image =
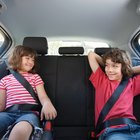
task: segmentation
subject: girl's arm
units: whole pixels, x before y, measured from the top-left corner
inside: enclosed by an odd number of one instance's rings
[[[132,67],[134,74],[140,74],[140,66],[135,66],[133,67]]]
[[[41,119],[42,121],[45,115],[45,119],[48,120],[54,119],[57,115],[56,109],[54,107],[46,93],[45,88],[44,90],[44,85],[42,84],[43,85],[38,85],[36,88],[39,99],[42,105],[41,115]]]
[[[4,90],[0,90],[0,112],[3,111],[4,111],[6,104],[6,91]]]
[[[95,72],[99,66],[100,64],[102,67],[103,63],[102,58],[98,55],[95,53],[91,51],[90,51],[88,55],[88,58],[90,66],[93,72]]]

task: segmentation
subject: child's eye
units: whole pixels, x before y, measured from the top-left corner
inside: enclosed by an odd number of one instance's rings
[[[29,59],[29,57],[26,57],[26,59]]]
[[[107,67],[109,65],[106,64],[103,66]]]
[[[113,67],[118,68],[118,65],[113,65]]]

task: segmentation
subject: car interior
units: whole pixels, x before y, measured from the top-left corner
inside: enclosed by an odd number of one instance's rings
[[[9,74],[10,74],[5,63],[5,60],[10,51],[18,44],[28,46],[36,50],[38,55],[39,70],[38,72],[45,84],[45,89],[48,95],[56,109],[58,114],[55,120],[51,120],[52,124],[53,140],[94,140],[93,133],[95,129],[95,114],[94,110],[95,102],[95,90],[89,79],[91,72],[87,56],[90,51],[94,51],[101,56],[105,53],[113,48],[119,48],[127,51],[130,55],[133,67],[134,66],[140,65],[140,0],[124,0],[118,1],[108,0],[104,1],[98,0],[90,0],[86,1],[80,0],[73,0],[69,1],[65,0],[57,0],[59,1],[49,0],[0,0],[0,79]],[[140,123],[140,113],[139,109],[140,103],[140,97],[139,95],[134,98],[134,114]]]

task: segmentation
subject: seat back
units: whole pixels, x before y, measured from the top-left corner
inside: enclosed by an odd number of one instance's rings
[[[94,124],[94,98],[93,96],[94,90],[89,80],[89,76],[91,72],[91,70],[89,66],[87,56],[80,55],[83,53],[84,48],[75,48],[71,47],[73,48],[60,48],[59,51],[61,54],[61,56],[48,56],[50,55],[44,56],[39,56],[38,59],[40,65],[39,74],[42,78],[45,83],[45,88],[47,92],[47,93],[55,107],[57,111],[58,115],[54,121],[52,122],[53,124],[54,136],[54,140],[85,140],[89,139],[88,134],[93,128]],[[29,38],[33,41],[29,41],[34,43],[34,38]],[[24,45],[29,46],[29,45],[24,42]],[[30,47],[34,47],[35,46],[30,44]],[[40,44],[39,49],[41,45],[42,44]]]
[[[23,41],[23,45],[26,46],[30,47],[35,50],[36,50],[38,54],[43,55],[47,54],[48,52],[48,46],[47,39],[44,37],[25,37]]]
[[[7,66],[4,60],[3,59],[0,63],[0,80],[2,78],[10,73],[8,69],[7,70]]]
[[[48,50],[48,46],[47,39],[44,37],[25,37],[23,41],[23,45],[24,45],[36,50],[38,55],[38,59],[37,60],[39,65],[39,69],[38,73],[41,77],[45,84],[44,86],[47,93],[51,99],[53,103],[55,103],[55,99],[56,85],[57,64],[57,56],[48,56],[47,54]]]
[[[55,129],[56,139],[61,140],[65,135],[65,139],[81,140],[83,139],[84,140],[88,139],[88,134],[92,129],[94,125],[94,119],[93,112],[94,108],[93,97],[93,88],[89,80],[89,76],[91,72],[88,62],[87,56],[80,56],[83,52],[83,48],[77,48],[72,47],[70,48],[61,48],[60,47],[59,52],[63,52],[63,56],[58,56],[57,67],[57,80],[55,97],[56,107],[58,112],[58,116],[55,120],[54,123]],[[77,49],[77,53],[76,50]]]

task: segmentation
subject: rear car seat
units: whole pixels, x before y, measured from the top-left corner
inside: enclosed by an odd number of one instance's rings
[[[91,132],[90,131],[94,129],[94,90],[88,79],[91,72],[91,70],[88,63],[87,56],[80,55],[83,49],[78,50],[78,48],[60,48],[59,51],[62,56],[51,56],[47,55],[48,45],[47,47],[47,42],[46,38],[42,37],[28,37],[23,40],[23,45],[29,46],[35,49],[39,55],[38,60],[40,66],[39,73],[45,83],[45,88],[49,96],[52,101],[58,112],[58,116],[53,122],[54,140],[87,140],[91,138],[86,135]],[[140,113],[139,109],[140,103],[140,96],[136,96],[134,100],[134,114],[140,123]],[[5,76],[9,74],[9,73],[4,62],[0,62],[0,79]],[[95,52],[100,55],[104,54],[109,49],[96,48]]]
[[[39,69],[38,73],[41,77],[45,84],[45,90],[46,90],[48,95],[51,99],[52,101],[54,105],[55,103],[55,97],[56,87],[57,65],[57,61],[58,57],[56,56],[48,56],[47,54],[48,50],[48,46],[47,39],[44,37],[25,37],[23,41],[23,45],[30,47],[36,50],[38,55],[38,59]]]
[[[2,78],[10,73],[8,69],[7,70],[7,66],[4,60],[0,61],[0,79],[2,79]]]
[[[55,100],[58,113],[58,116],[54,122],[56,138],[58,140],[85,140],[89,139],[88,135],[92,129],[94,125],[93,123],[94,121],[93,111],[94,107],[93,100],[93,89],[88,79],[91,72],[89,66],[87,56],[83,56],[83,48],[81,47],[65,47],[67,48],[62,47],[64,48],[59,48],[59,52],[62,56],[58,56],[57,71],[57,79],[56,96]]]
[[[93,129],[94,123],[94,89],[91,84],[89,80],[89,76],[91,72],[91,70],[89,66],[87,56],[83,56],[83,48],[76,48],[72,47],[70,48],[61,48],[59,49],[59,53],[61,53],[61,56],[56,56],[42,55],[38,57],[38,60],[40,65],[39,74],[42,78],[45,83],[45,88],[52,102],[56,108],[57,110],[58,115],[56,119],[52,122],[53,124],[54,140],[86,140],[90,139],[90,133]],[[34,44],[36,37],[26,37],[23,42],[23,45],[25,45],[33,48],[36,43]],[[39,43],[37,47],[39,48],[43,46],[41,43],[41,37]],[[28,44],[29,39],[32,44]]]

